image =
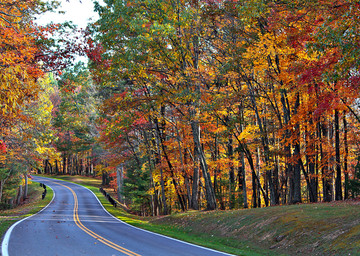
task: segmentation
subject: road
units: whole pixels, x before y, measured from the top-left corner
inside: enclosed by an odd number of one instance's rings
[[[54,192],[54,197],[51,203],[43,210],[37,214],[14,224],[7,232],[2,243],[2,256],[23,256],[27,255],[46,256],[94,255],[103,256],[125,255],[132,256],[186,256],[191,255],[202,256],[223,256],[227,254],[197,246],[133,227],[111,216],[102,206],[94,194],[89,190],[79,185],[63,181],[40,177],[34,177],[33,181],[41,182],[52,188]]]

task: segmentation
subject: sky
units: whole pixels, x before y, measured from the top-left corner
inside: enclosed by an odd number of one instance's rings
[[[37,23],[41,25],[45,25],[51,23],[51,22],[56,23],[62,23],[66,21],[71,21],[80,28],[85,28],[90,18],[93,21],[97,20],[98,16],[94,11],[94,7],[93,0],[78,0],[69,0],[69,3],[65,0],[59,0],[61,3],[61,5],[55,13],[50,12],[42,15],[37,18]],[[65,11],[65,14],[61,14],[57,13],[59,11]]]
[[[61,2],[61,6],[54,12],[50,12],[40,15],[42,16],[37,17],[36,22],[40,25],[46,25],[52,23],[62,23],[67,21],[71,21],[80,28],[85,28],[90,21],[95,22],[98,18],[98,14],[94,11],[94,7],[93,0],[69,0],[69,3],[65,0],[58,0]],[[79,61],[87,63],[87,57],[83,56],[77,56],[74,61],[79,62]],[[58,12],[60,11],[64,11],[64,14]],[[102,3],[102,0],[97,1]]]

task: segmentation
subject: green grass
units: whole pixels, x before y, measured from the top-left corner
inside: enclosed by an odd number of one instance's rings
[[[93,191],[107,210],[116,217],[134,226],[207,247],[237,255],[360,255],[360,202],[340,202],[309,204],[304,204],[270,207],[258,209],[235,210],[229,211],[192,211],[157,217],[141,217],[132,215],[118,208],[114,208],[99,191],[100,180],[85,177],[73,176],[56,176],[59,178],[81,184]]]
[[[268,255],[276,255],[274,254],[268,254],[264,251],[255,249],[255,245],[253,250],[245,250],[238,247],[239,242],[234,238],[231,242],[229,238],[215,237],[211,237],[211,239],[206,235],[198,233],[194,233],[190,230],[180,228],[176,226],[169,226],[167,223],[161,224],[153,222],[153,218],[146,218],[130,214],[119,208],[113,207],[101,193],[99,189],[101,182],[100,180],[89,177],[60,175],[56,176],[45,176],[68,181],[83,185],[94,193],[107,211],[117,218],[131,225],[157,233],[169,236],[178,239],[196,244],[218,250],[237,255],[251,256]],[[244,248],[246,248],[245,244]]]
[[[48,187],[46,197],[42,201],[41,197],[43,190],[39,185],[39,183],[33,182],[35,183],[29,184],[29,188],[28,193],[29,197],[28,202],[24,204],[13,209],[5,210],[0,210],[0,237],[2,237],[10,226],[19,220],[35,214],[49,204],[53,197],[53,192],[51,188]]]

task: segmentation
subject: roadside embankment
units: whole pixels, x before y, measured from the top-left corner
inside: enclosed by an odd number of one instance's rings
[[[360,255],[360,201],[352,200],[337,202],[309,204],[301,204],[252,209],[248,209],[225,211],[192,211],[157,217],[141,217],[132,215],[119,208],[113,207],[99,191],[100,181],[92,178],[73,176],[58,176],[58,178],[84,185],[94,192],[107,210],[116,217],[128,223],[138,227],[186,241],[238,255]]]

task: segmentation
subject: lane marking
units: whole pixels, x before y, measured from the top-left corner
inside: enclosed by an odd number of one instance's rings
[[[1,247],[1,255],[4,256],[9,256],[8,249],[10,237],[12,232],[14,228],[22,222],[40,213],[46,209],[53,201],[55,197],[55,191],[51,188],[53,191],[53,195],[52,199],[49,203],[49,204],[45,206],[45,207],[35,214],[27,217],[18,221],[11,226],[7,231],[2,242]],[[35,181],[34,179],[34,183],[35,182],[41,183],[39,181]]]
[[[78,212],[78,201],[77,196],[74,190],[67,186],[57,182],[52,182],[54,183],[62,186],[70,190],[73,195],[74,199],[74,208],[73,219],[76,225],[86,233],[94,238],[98,241],[112,248],[129,256],[142,256],[115,243],[110,241],[91,230],[86,227],[80,220]]]
[[[213,252],[218,253],[221,255],[233,256],[237,256],[235,255],[209,248],[199,245],[194,244],[189,242],[184,241],[174,238],[164,235],[157,233],[144,229],[137,227],[125,222],[108,212],[99,199],[95,194],[95,193],[88,188],[82,186],[78,184],[74,183],[75,184],[86,189],[93,194],[94,197],[96,198],[100,205],[107,214],[111,217],[117,221],[134,229],[144,232],[171,240],[188,245],[194,247],[200,248],[205,250]]]
[[[98,201],[99,204],[102,208],[110,217],[119,222],[132,228],[137,230],[155,235],[161,237],[171,240],[188,245],[194,247],[200,248],[205,250],[217,253],[221,254],[219,255],[236,256],[233,254],[231,254],[224,252],[216,250],[202,246],[183,241],[175,238],[170,237],[157,233],[147,230],[136,227],[125,222],[117,218],[108,212],[105,208],[101,203],[98,197],[89,189],[78,184],[74,183],[71,183],[82,188],[84,188],[93,194],[94,198]],[[46,178],[46,181],[54,182],[54,179],[50,179]]]

